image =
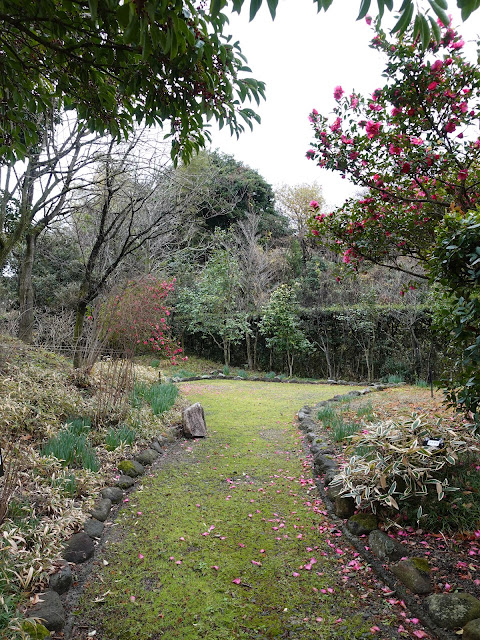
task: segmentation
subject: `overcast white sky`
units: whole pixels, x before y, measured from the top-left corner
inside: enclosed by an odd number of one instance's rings
[[[364,21],[356,22],[360,0],[336,0],[327,12],[318,13],[312,0],[280,0],[276,18],[273,23],[265,2],[255,19],[249,24],[247,10],[240,16],[232,16],[229,32],[239,41],[252,71],[252,76],[267,83],[267,100],[258,110],[263,120],[260,125],[255,124],[253,132],[247,131],[237,140],[227,133],[214,131],[212,149],[217,148],[256,170],[274,186],[283,183],[294,184],[317,181],[323,188],[323,195],[330,206],[338,205],[355,192],[355,188],[337,175],[322,169],[306,159],[305,154],[313,140],[308,114],[314,108],[326,116],[334,108],[333,89],[339,84],[349,93],[353,90],[368,94],[385,83],[381,76],[385,58],[368,46],[373,32]],[[480,19],[480,9],[459,31],[466,36],[472,38]]]

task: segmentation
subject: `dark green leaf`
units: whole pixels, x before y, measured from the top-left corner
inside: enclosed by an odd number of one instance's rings
[[[371,2],[371,0],[361,0],[360,11],[357,20],[360,20],[364,18],[367,14],[369,10]]]
[[[250,5],[250,21],[252,21],[255,17],[262,4],[262,0],[251,0]]]
[[[465,0],[462,2],[459,0],[457,0],[457,5],[461,8],[461,12],[462,20],[465,21],[470,17],[471,13],[479,8],[480,4],[479,0]]]
[[[427,20],[423,14],[420,14],[420,26],[421,34],[422,50],[426,50],[430,42],[431,38],[430,32],[430,28]]]
[[[211,0],[210,7],[210,11],[213,16],[214,16],[218,15],[222,7],[222,0]]]
[[[278,3],[278,0],[267,0],[268,7],[273,20],[276,16],[276,11]]]
[[[421,30],[421,23],[419,15],[417,14],[415,18],[414,24],[413,35],[413,39],[416,40],[420,34]]]
[[[441,30],[436,20],[431,16],[429,16],[429,19],[433,36],[438,44],[441,40]]]
[[[440,5],[434,0],[428,0],[430,5],[437,16],[441,21],[444,26],[448,26],[450,21],[449,17],[448,16]]]
[[[88,0],[89,7],[91,15],[92,20],[96,22],[97,17],[98,5],[98,0]]]
[[[413,15],[413,11],[414,7],[412,2],[408,2],[407,7],[401,15],[391,32],[393,34],[397,32],[401,35],[405,32],[411,21]]]

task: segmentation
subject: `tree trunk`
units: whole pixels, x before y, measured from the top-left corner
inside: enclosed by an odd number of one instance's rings
[[[251,338],[250,333],[246,332],[245,336],[246,342],[247,361],[249,370],[253,370],[254,368],[254,361],[252,355],[252,351]]]
[[[372,375],[370,359],[369,353],[369,349],[365,347],[364,352],[365,360],[367,368],[367,378],[368,382],[372,382]]]
[[[413,352],[414,364],[415,376],[417,380],[421,377],[421,366],[422,362],[421,355],[421,349],[420,344],[414,330],[414,326],[413,323],[410,327],[410,332],[412,340]]]
[[[225,339],[223,339],[223,346],[224,362],[225,366],[228,366],[229,364],[228,351],[228,341]]]
[[[320,333],[320,339],[321,343],[320,345],[321,349],[324,353],[327,366],[327,375],[329,379],[334,379],[334,368],[333,368],[330,356],[330,348],[328,339],[328,335],[324,336]]]
[[[33,339],[34,313],[34,293],[32,279],[32,274],[37,238],[37,234],[31,233],[27,233],[25,240],[25,249],[19,276],[19,307],[20,313],[18,333],[18,338],[27,343],[31,343]]]
[[[87,302],[81,298],[77,303],[75,324],[74,331],[74,352],[73,365],[75,369],[81,368],[84,362],[84,355],[82,350],[81,339],[83,332],[86,311],[87,309]]]

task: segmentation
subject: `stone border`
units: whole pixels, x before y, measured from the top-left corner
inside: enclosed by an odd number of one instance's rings
[[[418,569],[424,560],[428,568],[427,558],[409,558],[410,554],[408,549],[384,534],[383,548],[378,546],[378,538],[382,544],[382,532],[378,531],[376,516],[370,515],[371,523],[365,523],[354,515],[355,506],[352,498],[342,498],[339,490],[326,492],[326,489],[336,474],[338,466],[331,443],[318,440],[312,429],[318,425],[311,416],[312,409],[306,405],[298,413],[299,429],[306,434],[303,444],[304,450],[312,456],[312,475],[321,498],[330,517],[348,541],[359,553],[385,584],[403,600],[416,618],[441,640],[453,640],[458,636],[454,631],[438,625],[432,618],[431,613],[441,617],[442,610],[461,604],[480,614],[480,601],[467,593],[457,594],[453,593],[437,594],[443,600],[434,606],[424,600],[419,605],[405,587],[419,589],[411,592],[417,595],[424,593],[432,593],[433,589],[428,588],[430,580],[429,571],[424,572]],[[480,621],[478,615],[463,624],[463,637],[467,640],[478,640],[480,636]],[[360,392],[353,391],[341,396],[335,396],[328,400],[320,402],[314,407],[314,411],[332,402],[336,402],[362,395],[372,390],[365,389]],[[397,569],[400,564],[399,575],[386,568],[383,563],[400,559],[400,557],[407,557],[393,566]],[[375,555],[364,547],[366,541],[370,548],[375,545],[380,555]],[[427,586],[422,593],[422,579]],[[369,538],[361,537],[370,534]]]
[[[281,378],[277,376],[270,378],[255,376],[249,377],[235,376],[231,376],[220,373],[214,373],[187,377],[164,377],[165,382],[176,383],[206,380],[232,380],[248,382],[270,382],[288,384],[301,384],[320,385],[361,386],[365,387],[359,395],[364,395],[373,391],[381,391],[385,389],[403,386],[408,383],[382,383],[378,382],[370,383],[363,381],[325,380],[308,380],[293,378]],[[347,396],[335,396],[332,400],[345,397]]]

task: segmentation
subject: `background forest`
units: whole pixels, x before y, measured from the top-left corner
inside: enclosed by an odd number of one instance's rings
[[[81,341],[85,352],[89,332],[111,300],[150,274],[160,281],[172,282],[168,303],[174,310],[169,320],[170,333],[180,340],[187,353],[199,355],[241,368],[271,370],[297,376],[372,380],[394,376],[409,381],[425,380],[441,366],[441,356],[431,332],[431,305],[428,288],[414,289],[404,285],[404,274],[375,267],[359,269],[353,278],[339,278],[339,258],[311,235],[308,225],[312,200],[323,206],[321,186],[317,183],[272,187],[254,170],[219,152],[201,151],[190,164],[173,167],[166,144],[155,139],[153,131],[139,130],[124,143],[89,133],[64,113],[55,112],[42,120],[43,140],[24,162],[2,165],[2,204],[7,235],[12,236],[22,217],[28,216],[29,228],[8,258],[1,282],[1,331],[70,355]],[[115,336],[103,341],[102,349],[124,349]],[[136,340],[135,351],[140,353],[151,348]],[[76,364],[81,365],[83,356],[77,353]]]

